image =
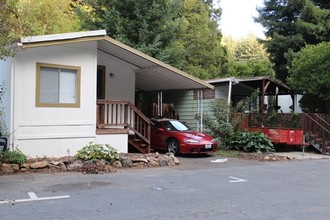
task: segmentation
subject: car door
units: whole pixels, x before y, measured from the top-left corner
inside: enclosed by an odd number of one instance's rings
[[[164,132],[160,131],[160,129],[164,129],[161,123],[157,121],[153,121],[153,124],[151,128],[151,147],[157,148],[160,149],[164,149],[164,144],[162,143],[164,138],[162,137]]]

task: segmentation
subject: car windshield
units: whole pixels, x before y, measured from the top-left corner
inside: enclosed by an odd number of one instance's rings
[[[171,131],[186,131],[191,130],[188,126],[184,124],[179,121],[173,120],[169,121],[164,121],[164,123],[163,123],[166,128],[166,130]]]

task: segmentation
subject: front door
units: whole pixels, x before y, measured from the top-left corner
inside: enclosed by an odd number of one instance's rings
[[[98,66],[97,69],[97,99],[105,99],[105,85],[106,77],[105,79],[106,71],[106,67],[104,66]]]

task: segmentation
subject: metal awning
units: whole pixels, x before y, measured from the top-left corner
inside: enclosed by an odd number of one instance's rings
[[[27,37],[21,38],[22,48],[26,48],[46,46],[73,43],[93,41],[97,41],[97,49],[103,52],[132,65],[135,70],[136,76],[135,81],[136,79],[135,89],[142,91],[154,91],[200,89],[213,89],[214,87],[210,84],[189,74],[184,72],[147,55],[137,50],[119,42],[107,36],[105,30],[99,30],[97,31],[91,31],[60,34],[37,36]]]
[[[259,89],[259,104],[260,112],[264,112],[265,108],[264,101],[265,96],[276,96],[276,105],[278,101],[278,95],[290,95],[293,99],[293,93],[290,87],[280,81],[267,76],[261,76],[259,77],[238,78],[232,77],[219,79],[215,79],[209,80],[207,82],[214,85],[228,85],[229,89],[228,102],[230,103],[232,96],[238,95],[242,96],[241,91],[245,89],[250,90],[250,94],[257,89]],[[233,87],[233,92],[231,91]]]
[[[280,81],[267,76],[261,76],[257,77],[237,78],[233,77],[216,79],[205,81],[213,85],[220,84],[227,84],[231,81],[233,86],[241,86],[251,88],[251,90],[261,89],[260,90],[260,92],[264,92],[264,95],[289,95],[293,94],[292,89],[287,85]]]

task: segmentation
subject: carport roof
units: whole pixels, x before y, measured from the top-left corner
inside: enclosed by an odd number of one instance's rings
[[[231,81],[234,85],[242,85],[250,88],[255,90],[259,88],[262,92],[262,88],[263,90],[265,95],[274,95],[276,92],[276,88],[279,95],[285,95],[292,94],[293,92],[291,88],[287,85],[280,81],[267,76],[259,76],[257,77],[237,78],[233,77],[216,79],[212,79],[205,82],[207,82],[213,85],[219,84],[228,83]]]
[[[48,46],[82,42],[97,41],[97,49],[116,58],[128,63],[134,67],[136,74],[136,89],[142,91],[180,90],[197,89],[213,89],[214,87],[210,84],[189,74],[158,60],[107,36],[105,30],[99,30],[95,31],[79,32],[61,34],[34,36],[21,38],[22,48],[27,48]]]

